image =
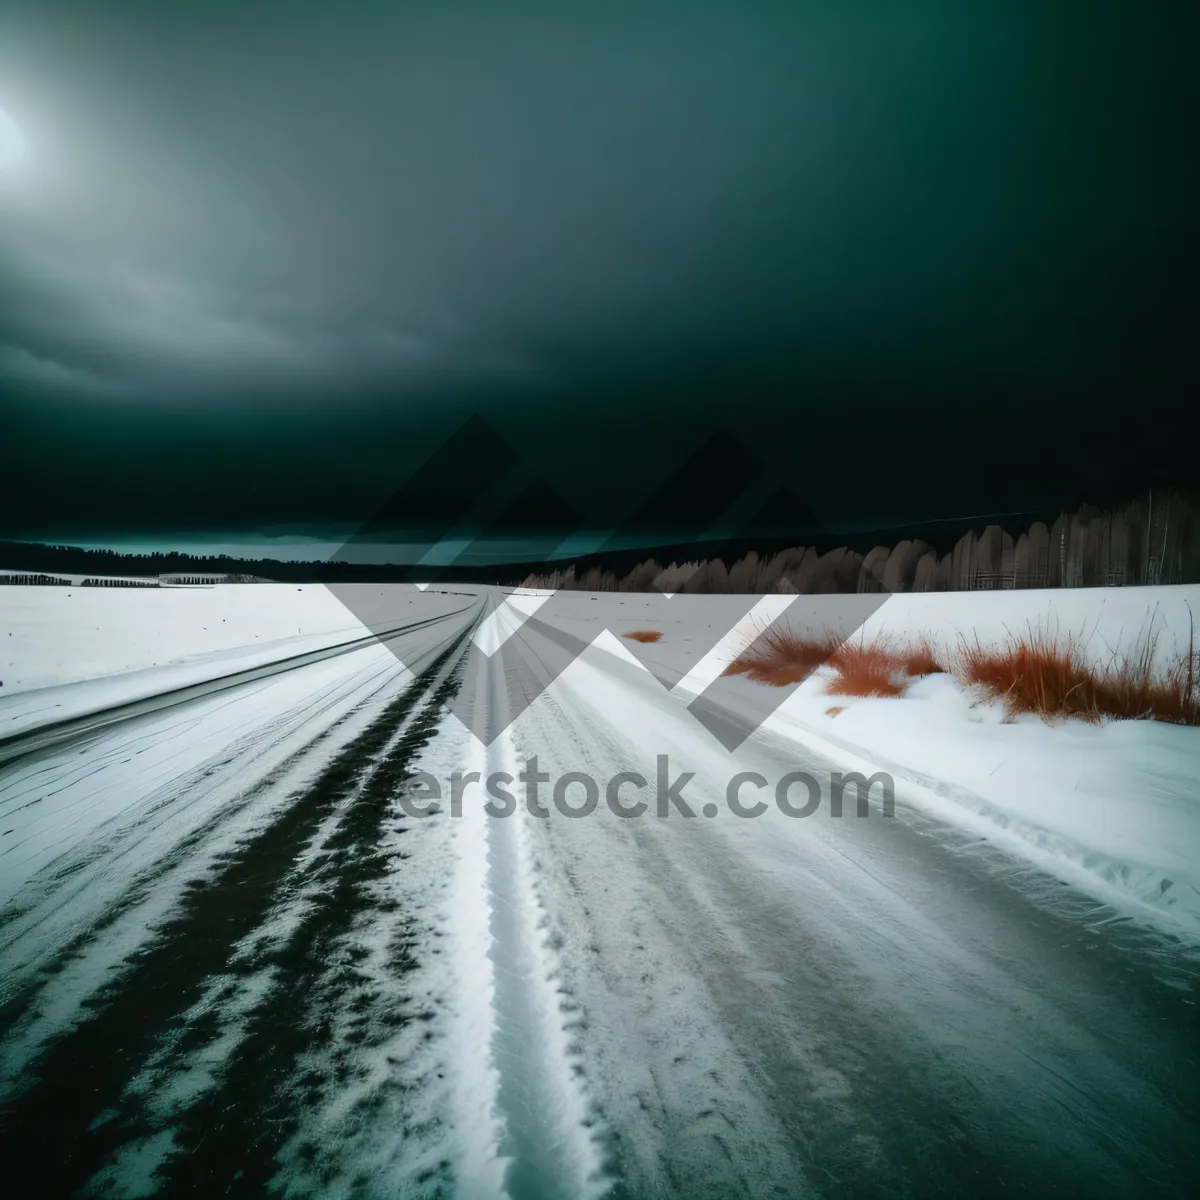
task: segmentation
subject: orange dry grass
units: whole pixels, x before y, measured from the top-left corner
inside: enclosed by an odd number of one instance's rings
[[[725,669],[724,675],[745,675],[754,681],[774,686],[784,686],[803,681],[838,649],[840,642],[836,636],[828,633],[815,637],[804,637],[786,629],[774,628],[757,634],[749,644]]]
[[[1143,717],[1175,724],[1200,725],[1200,656],[1190,649],[1186,658],[1177,661],[1164,671],[1154,671],[1152,646],[1147,651],[1135,653],[1104,673],[1098,693],[1097,706],[1103,715],[1118,717]]]
[[[1185,655],[1164,668],[1156,665],[1157,635],[1142,635],[1132,651],[1114,655],[1107,667],[1090,664],[1077,638],[1055,636],[1043,630],[1031,630],[994,648],[963,642],[949,660],[941,661],[927,638],[914,644],[896,643],[883,636],[868,644],[863,640],[843,642],[830,632],[805,637],[782,628],[760,631],[724,671],[776,687],[800,683],[826,662],[834,673],[826,692],[843,696],[901,696],[914,677],[951,670],[963,683],[977,686],[1004,703],[1010,715],[1035,712],[1044,718],[1073,717],[1095,722],[1105,718],[1148,719],[1200,726],[1200,656],[1191,637]]]
[[[650,630],[641,630],[625,633],[623,636],[628,639],[636,641],[640,643],[654,643],[660,640],[662,636],[661,632]]]
[[[1071,634],[1061,638],[1040,630],[1025,633],[1011,636],[1003,646],[992,648],[964,644],[959,650],[956,672],[965,683],[977,685],[1003,702],[1010,715],[1033,712],[1046,719],[1069,716],[1095,723],[1106,717],[1125,719],[1147,718],[1177,724],[1200,725],[1200,665],[1191,646],[1186,657],[1162,670],[1155,667],[1155,637],[1143,638],[1134,650],[1122,657],[1115,654],[1107,668],[1088,663],[1077,640]]]
[[[904,693],[908,676],[941,671],[927,642],[915,648],[896,649],[885,638],[868,645],[862,642],[843,642],[831,632],[805,637],[784,629],[772,629],[758,635],[725,670],[726,675],[743,674],[756,681],[774,686],[783,686],[804,681],[821,665],[828,664],[836,674],[826,690],[832,694],[867,696],[896,696]]]
[[[964,683],[978,686],[994,697],[1002,700],[1011,715],[1035,711],[1043,716],[1068,715],[1098,720],[1096,680],[1074,638],[1069,636],[1060,641],[1044,632],[1011,638],[1001,647],[983,647],[978,643],[960,646],[956,672]]]
[[[901,649],[897,656],[904,670],[908,675],[916,677],[947,672],[946,668],[939,662],[934,650],[927,638],[924,639],[912,646]]]
[[[909,681],[905,666],[905,657],[885,641],[878,640],[870,644],[861,641],[844,643],[831,658],[830,663],[836,674],[825,690],[831,695],[866,696],[899,696],[903,694]]]

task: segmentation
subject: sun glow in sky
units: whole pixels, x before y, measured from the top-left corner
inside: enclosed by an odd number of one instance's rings
[[[0,170],[16,163],[23,155],[25,151],[25,141],[17,122],[4,110],[0,108]]]

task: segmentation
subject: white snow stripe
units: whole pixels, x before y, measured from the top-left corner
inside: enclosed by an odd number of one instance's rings
[[[453,967],[458,984],[457,1009],[454,1020],[455,1074],[454,1107],[461,1159],[456,1168],[456,1189],[463,1200],[481,1200],[505,1195],[504,1178],[507,1161],[499,1151],[504,1128],[498,1114],[499,1075],[493,1063],[492,1048],[495,1035],[495,975],[490,953],[491,947],[487,817],[477,796],[464,796],[463,815],[453,821],[458,861],[449,909],[453,916]],[[487,773],[486,751],[472,735],[468,735],[467,769]]]
[[[587,1200],[606,1194],[612,1182],[603,1178],[603,1159],[593,1131],[587,1128],[588,1098],[577,1069],[578,1053],[572,1049],[558,990],[559,964],[547,938],[546,911],[538,895],[530,823],[534,820],[523,807],[510,816],[488,818],[493,943],[491,953],[498,972],[496,993],[497,1013],[494,1058],[500,1073],[500,1102],[515,1155],[510,1171],[516,1195],[569,1196]],[[513,779],[517,776],[516,756],[507,731],[491,745],[487,756],[489,773],[503,772]]]

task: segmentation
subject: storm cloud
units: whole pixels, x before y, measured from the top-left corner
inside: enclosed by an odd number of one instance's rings
[[[1196,100],[1188,8],[1167,3],[1137,14],[1119,4],[717,5],[7,5],[0,47],[0,104],[20,121],[29,149],[0,179],[0,373],[6,426],[4,524],[8,532],[147,524],[251,528],[273,521],[357,520],[470,411],[485,413],[545,466],[546,477],[597,520],[613,489],[656,470],[667,445],[727,422],[803,444],[814,491],[838,478],[823,462],[852,432],[878,486],[859,503],[861,519],[977,503],[1012,505],[1014,492],[1084,491],[1104,476],[1092,460],[1113,452],[1116,425],[1142,424],[1131,440],[1149,458],[1194,388],[1197,172],[1187,147]],[[987,463],[1022,478],[981,494],[955,448],[999,425],[1010,448]],[[922,441],[942,473],[895,499],[899,462]],[[1060,444],[1074,436],[1080,449],[1069,481]]]

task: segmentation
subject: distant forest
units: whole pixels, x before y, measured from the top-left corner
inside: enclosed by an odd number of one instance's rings
[[[796,593],[930,591],[1200,583],[1200,504],[1182,495],[1153,494],[1112,512],[1087,508],[1046,521],[1036,521],[1017,533],[996,524],[966,529],[954,544],[939,546],[916,536],[871,545],[880,534],[842,538],[843,545],[760,547],[727,545],[669,547],[640,559],[630,551],[595,555],[565,564],[525,563],[480,567],[359,564],[335,561],[289,561],[159,552],[140,554],[57,545],[0,541],[0,568],[28,573],[23,583],[62,584],[64,575],[87,576],[89,584],[103,586],[104,577],[142,578],[175,582],[439,582],[486,583],[598,591]]]
[[[1150,496],[1109,513],[1090,508],[1059,516],[1050,524],[1038,520],[1015,537],[998,524],[969,530],[945,553],[917,537],[863,551],[846,546],[823,550],[817,547],[788,547],[769,555],[751,550],[739,556],[717,556],[683,562],[646,559],[622,574],[597,563],[532,573],[523,580],[524,586],[591,591],[734,593],[819,593],[943,591],[1200,583],[1200,505],[1180,495]]]
[[[176,583],[223,582],[268,582],[431,581],[440,577],[426,568],[418,569],[408,565],[363,565],[320,560],[298,561],[241,558],[224,555],[199,555],[176,552],[128,553],[104,549],[87,549],[65,545],[0,541],[0,569],[41,574],[64,574],[102,577],[153,578]],[[473,579],[478,572],[461,575],[451,574],[450,578]]]

